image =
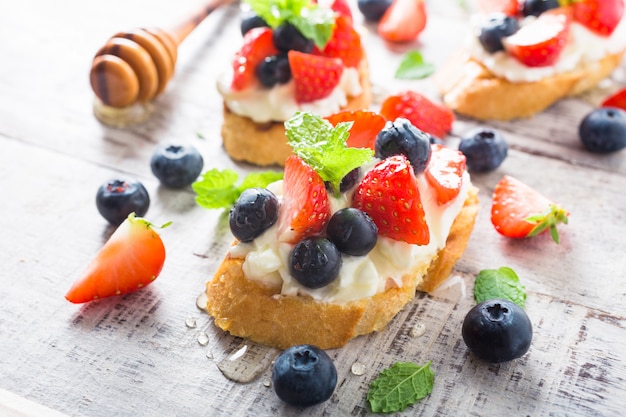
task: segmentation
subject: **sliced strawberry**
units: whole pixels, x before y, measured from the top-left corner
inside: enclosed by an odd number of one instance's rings
[[[578,0],[570,2],[572,3],[574,19],[592,31],[602,36],[610,36],[613,31],[620,21],[624,13],[624,0]]]
[[[380,20],[377,29],[379,35],[384,39],[391,42],[407,42],[415,40],[420,33],[424,30],[427,22],[427,16],[425,0],[394,0]]]
[[[165,249],[161,238],[153,229],[151,223],[144,219],[136,217],[133,212],[115,231],[89,264],[84,272],[75,282],[65,296],[71,303],[82,303],[102,298],[129,293],[140,289],[150,284],[157,278],[161,271],[165,260]]]
[[[368,110],[344,110],[326,117],[327,120],[334,126],[341,122],[353,122],[347,142],[347,146],[358,148],[368,148],[375,150],[375,143],[376,137],[385,125],[386,119],[376,112]]]
[[[322,232],[331,215],[330,207],[326,188],[323,180],[313,169],[297,156],[293,155],[288,157],[285,163],[283,183],[283,197],[279,212],[278,239],[283,242],[296,243],[303,238],[319,234]]]
[[[379,235],[388,237],[392,239],[418,245],[427,245],[431,239],[413,169],[405,155],[394,155],[380,162],[371,170],[367,173],[356,189],[353,199],[353,206],[367,213],[372,219],[379,229]]]
[[[275,47],[272,38],[272,29],[267,27],[259,27],[252,29],[246,33],[243,39],[243,44],[240,50],[236,53],[232,63],[233,69],[233,79],[231,85],[232,90],[242,90],[254,84],[256,80],[255,72],[257,67],[266,57],[278,54],[278,50]]]
[[[538,18],[529,24],[523,26],[514,34],[503,39],[503,44],[510,55],[526,66],[533,67],[538,67],[549,66],[554,64],[567,44],[569,33],[570,21],[567,8],[559,8],[542,13]]]
[[[505,14],[509,16],[514,16],[518,15],[519,11],[519,5],[518,0],[478,0],[477,6],[479,11],[484,14],[488,14],[500,12]]]
[[[388,120],[394,120],[399,117],[407,118],[416,127],[426,132],[439,138],[443,139],[451,129],[454,118],[454,114],[450,109],[432,102],[424,96],[416,92],[408,90],[388,97],[384,101],[381,107],[380,114]]]
[[[340,58],[346,67],[357,67],[361,61],[363,54],[363,50],[360,36],[353,26],[350,20],[344,16],[338,15],[335,21],[335,25],[332,36],[326,46],[321,50],[315,47],[313,51],[314,54],[332,58]]]
[[[535,236],[549,229],[553,240],[558,244],[559,238],[556,226],[560,223],[567,224],[569,213],[529,186],[510,176],[504,176],[495,187],[491,210],[491,221],[497,231],[502,235],[513,238],[523,238]]]
[[[429,184],[435,189],[438,203],[445,204],[457,197],[463,184],[463,174],[466,168],[466,157],[460,151],[443,146],[439,144],[432,144],[432,149],[431,158],[425,172],[425,176]]]
[[[298,103],[302,103],[311,102],[328,96],[339,83],[343,70],[343,66],[341,60],[333,58],[321,57],[292,50],[288,52],[288,57],[293,79],[295,84],[295,98]]]
[[[626,111],[626,88],[618,91],[612,95],[606,98],[601,104],[602,107],[613,107],[622,109]]]
[[[353,17],[352,12],[347,0],[334,0],[331,6],[331,9],[335,11],[341,16],[347,18],[349,22],[353,22]]]

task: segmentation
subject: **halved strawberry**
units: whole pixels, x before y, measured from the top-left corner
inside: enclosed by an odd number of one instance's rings
[[[285,163],[283,183],[283,198],[279,211],[278,236],[279,241],[295,243],[306,237],[320,234],[330,218],[331,214],[327,191],[323,180],[313,169],[297,156],[293,155],[288,157]]]
[[[518,0],[478,0],[477,6],[479,11],[484,14],[489,14],[499,12],[503,13],[509,16],[516,16],[519,12],[519,5]]]
[[[626,111],[626,88],[625,88],[618,91],[605,99],[601,104],[602,107],[614,107],[622,109]]]
[[[335,25],[332,36],[323,49],[319,49],[315,46],[312,54],[333,58],[340,58],[346,67],[355,67],[359,65],[363,56],[363,50],[360,36],[353,26],[349,19],[342,15],[338,15],[335,21]]]
[[[129,293],[140,289],[150,284],[157,278],[161,271],[165,260],[165,248],[160,237],[154,230],[150,222],[131,213],[128,217],[115,231],[89,264],[84,272],[75,282],[64,298],[73,303],[82,303],[102,298]]]
[[[414,40],[424,30],[427,23],[427,16],[425,0],[394,0],[380,20],[377,29],[378,34],[384,39],[391,42],[408,42]]]
[[[339,83],[343,70],[343,66],[341,60],[333,58],[321,57],[292,50],[288,52],[288,58],[295,86],[295,99],[299,103],[311,102],[328,96]]]
[[[454,118],[453,112],[449,109],[441,105],[436,104],[424,96],[414,91],[409,90],[387,97],[382,104],[380,112],[383,117],[392,121],[399,117],[406,118],[416,127],[426,132],[439,138],[443,139],[451,129]]]
[[[425,172],[425,176],[429,184],[435,189],[438,203],[445,204],[454,199],[459,193],[463,184],[463,176],[466,166],[466,157],[460,151],[443,146],[439,144],[433,144],[431,147],[432,151],[430,160]]]
[[[332,4],[331,5],[331,9],[335,11],[341,16],[347,18],[349,22],[352,22],[353,20],[352,12],[347,0],[334,0]]]
[[[609,36],[619,23],[624,13],[624,0],[571,0],[573,11],[574,19],[592,31],[602,36]]]
[[[567,224],[569,213],[557,205],[534,189],[513,177],[505,175],[497,184],[494,191],[491,212],[491,221],[497,231],[502,235],[513,238],[523,238],[535,236],[549,229],[553,240],[558,244],[559,238],[556,226],[560,223]]]
[[[503,45],[510,55],[526,66],[533,67],[538,67],[549,66],[554,64],[567,44],[569,33],[570,21],[570,17],[568,13],[569,8],[560,8],[550,10],[541,14],[538,18],[527,25],[522,26],[516,33],[503,39]]]
[[[386,119],[381,115],[373,111],[367,110],[344,110],[326,117],[327,120],[334,126],[341,122],[353,122],[347,142],[347,146],[358,148],[369,148],[375,151],[375,143],[376,137],[385,125]]]
[[[257,67],[266,57],[278,54],[278,51],[275,47],[272,38],[272,29],[267,27],[259,27],[252,29],[246,33],[243,39],[243,44],[240,50],[236,53],[232,63],[233,69],[233,79],[231,85],[232,90],[242,90],[254,84],[256,80],[255,72]]]
[[[367,213],[372,219],[379,229],[379,235],[388,237],[392,239],[418,245],[427,245],[430,240],[430,234],[412,166],[404,155],[394,155],[380,162],[371,170],[365,176],[355,191],[353,198],[353,206]]]

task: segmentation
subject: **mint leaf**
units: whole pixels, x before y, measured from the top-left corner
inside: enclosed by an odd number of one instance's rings
[[[405,362],[396,362],[389,368],[385,370],[371,383],[370,388],[367,394],[367,399],[373,412],[377,412],[388,413],[402,411],[408,406],[424,398],[432,392],[434,381],[434,373],[430,368],[431,360],[424,365],[417,365],[413,363]]]
[[[510,300],[523,308],[525,304],[526,296],[525,287],[519,283],[519,278],[513,269],[506,267],[502,267],[496,270],[484,270],[480,271],[475,280],[474,297],[477,303],[492,299],[498,298]]]
[[[318,173],[323,180],[329,182],[335,193],[339,193],[339,186],[341,181],[349,172],[367,162],[374,156],[371,149],[347,147],[346,143],[352,123],[348,122],[340,123],[335,127],[329,122],[316,114],[305,112],[296,112],[294,116],[285,122],[286,133],[288,141],[294,152],[298,156]]]
[[[436,70],[433,64],[425,62],[422,55],[419,51],[410,51],[405,56],[401,62],[395,73],[395,78],[400,79],[419,79],[428,77]]]
[[[228,169],[222,170],[212,169],[205,172],[200,179],[192,184],[192,188],[196,194],[196,203],[202,207],[210,209],[229,208],[236,202],[240,194],[247,188],[258,187],[264,188],[271,183],[282,178],[283,174],[280,172],[269,171],[258,173],[253,173],[246,176],[240,185],[236,185],[239,176],[235,171]]]

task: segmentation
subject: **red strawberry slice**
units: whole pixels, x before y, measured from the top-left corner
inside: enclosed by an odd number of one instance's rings
[[[425,176],[429,184],[436,190],[438,204],[445,204],[457,197],[463,184],[463,174],[466,168],[466,157],[459,151],[437,144],[432,144],[432,149],[431,158],[425,172]]]
[[[272,38],[272,29],[265,27],[254,28],[247,32],[243,39],[243,44],[240,50],[236,53],[232,63],[233,69],[233,79],[231,85],[232,90],[242,90],[252,85],[256,82],[256,76],[255,74],[256,68],[266,57],[278,54],[278,50],[275,47]]]
[[[504,236],[512,238],[523,238],[535,236],[549,229],[554,242],[560,242],[556,226],[560,223],[567,224],[569,213],[557,205],[534,189],[511,176],[504,176],[495,187],[491,210],[491,221],[497,231]]]
[[[392,239],[418,245],[427,245],[431,239],[413,169],[405,155],[394,155],[380,162],[371,170],[365,176],[356,189],[353,199],[353,206],[367,213],[372,219],[379,229],[379,235],[388,237]]]
[[[320,234],[323,230],[331,215],[330,207],[326,188],[323,180],[313,169],[297,156],[293,155],[288,157],[285,163],[283,183],[283,199],[279,211],[278,237],[279,241],[295,243],[306,237]]]
[[[392,42],[407,42],[415,40],[420,33],[424,30],[427,22],[427,17],[426,6],[424,0],[394,0],[380,20],[377,29],[379,35],[385,40]]]
[[[115,231],[89,264],[84,272],[75,282],[65,296],[71,303],[83,303],[102,298],[129,293],[140,289],[150,284],[157,278],[161,271],[165,260],[165,249],[160,237],[153,229],[151,223],[144,219],[136,217],[133,212]]]
[[[604,100],[601,104],[602,107],[613,107],[622,109],[626,111],[626,88],[618,91]]]
[[[574,19],[592,31],[602,36],[610,36],[613,31],[620,21],[624,13],[624,0],[579,0],[570,2],[572,3]]]
[[[477,6],[479,11],[484,14],[489,14],[499,12],[503,13],[509,16],[516,16],[519,12],[519,5],[518,0],[478,0]]]
[[[551,10],[542,14],[535,20],[529,24],[521,27],[516,33],[503,39],[503,44],[510,55],[526,66],[533,67],[538,67],[549,66],[554,64],[567,44],[569,33],[570,19],[566,8],[560,8]]]
[[[293,50],[288,52],[288,58],[295,86],[295,98],[298,103],[303,103],[310,102],[327,97],[339,83],[343,70],[343,66],[341,60],[308,54]]]
[[[344,110],[326,117],[327,120],[334,126],[341,122],[353,122],[347,142],[347,147],[364,148],[369,148],[375,151],[375,143],[376,137],[385,125],[386,119],[376,112],[367,110]]]
[[[363,56],[363,50],[360,36],[353,26],[350,20],[344,16],[340,15],[336,18],[335,25],[331,39],[322,50],[315,47],[313,51],[314,54],[332,58],[340,58],[346,67],[357,67],[361,61]]]
[[[390,96],[382,103],[380,114],[388,120],[394,120],[399,117],[406,118],[416,127],[426,132],[439,138],[443,139],[451,129],[454,118],[453,112],[449,109],[433,102],[424,96],[416,92],[409,90]]]
[[[331,9],[335,11],[341,16],[347,18],[349,22],[352,22],[353,20],[352,12],[347,0],[334,0],[331,6]]]

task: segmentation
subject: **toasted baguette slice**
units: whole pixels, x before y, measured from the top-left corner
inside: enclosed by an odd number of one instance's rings
[[[292,154],[292,150],[287,141],[283,122],[277,122],[257,123],[247,117],[235,114],[224,104],[222,131],[223,144],[226,151],[234,160],[246,162],[261,166],[277,165],[284,166],[285,159]],[[344,110],[353,110],[366,109],[370,106],[372,97],[367,60],[363,58],[359,66],[359,78],[362,89],[360,96],[348,97],[348,102]]]
[[[603,79],[610,75],[619,65],[625,52],[605,56],[602,60],[587,64],[575,70],[556,75],[534,82],[510,82],[493,74],[484,66],[470,57],[469,53],[464,51],[453,55],[434,77],[435,82],[445,105],[460,114],[482,120],[507,120],[529,117],[544,110],[560,99],[579,94],[595,86]]]
[[[280,294],[280,288],[265,286],[259,282],[247,279],[242,270],[243,259],[226,256],[212,280],[206,284],[207,309],[218,327],[236,336],[247,338],[258,343],[283,349],[293,345],[307,343],[324,349],[341,347],[354,337],[383,330],[402,308],[413,299],[416,290],[432,291],[448,277],[455,263],[462,255],[470,237],[478,210],[478,191],[472,185],[462,209],[454,220],[445,246],[430,263],[421,265],[412,271],[408,271],[402,278],[403,284],[401,288],[394,286],[371,297],[342,304],[335,304],[319,302],[308,296],[285,296]]]

